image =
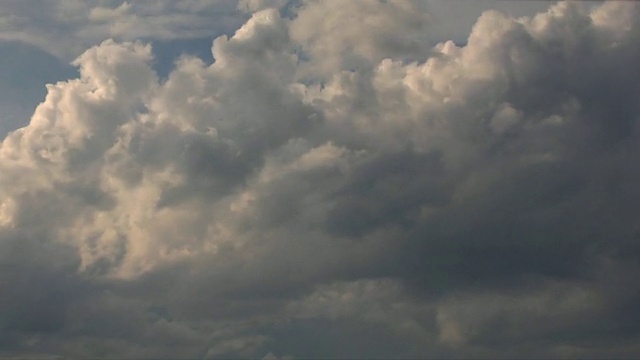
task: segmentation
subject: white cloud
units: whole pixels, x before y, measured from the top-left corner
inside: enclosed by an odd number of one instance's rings
[[[614,307],[629,308],[638,294],[605,290],[609,279],[637,268],[621,266],[637,260],[637,184],[638,75],[633,69],[638,59],[638,5],[610,2],[592,11],[575,3],[562,3],[535,17],[516,19],[492,10],[480,16],[464,46],[445,41],[432,48],[423,33],[431,21],[418,2],[380,2],[311,2],[299,8],[293,19],[284,19],[274,8],[257,11],[233,36],[220,36],[212,42],[213,64],[185,54],[164,81],[152,69],[153,49],[143,42],[106,40],[82,53],[72,63],[80,69],[79,78],[52,84],[28,125],[6,136],[0,148],[0,243],[4,251],[0,263],[14,270],[3,286],[17,295],[0,301],[18,314],[15,319],[0,318],[0,328],[26,347],[83,356],[156,357],[169,349],[183,357],[257,356],[268,352],[296,355],[282,328],[312,326],[332,340],[321,321],[380,329],[388,340],[368,349],[353,335],[354,349],[388,354],[395,340],[406,350],[401,356],[521,355],[528,352],[495,339],[530,339],[543,355],[590,340],[580,327],[597,331],[600,322],[636,338],[639,330],[615,312]],[[147,28],[135,30],[141,13],[157,14],[167,6],[184,11],[208,11],[207,3],[191,2],[88,6],[76,2],[54,8],[72,18],[83,10],[93,21],[111,24],[109,32],[147,36]],[[551,321],[576,337],[549,338]],[[32,320],[27,309],[47,303],[41,320]],[[336,354],[329,344],[314,354],[319,357]],[[621,12],[632,13],[619,24],[613,19]],[[24,333],[44,332],[37,342]],[[60,296],[49,304],[42,299]],[[250,9],[263,6],[249,1]]]
[[[420,9],[420,2],[399,0],[386,2],[378,1],[350,1],[346,3],[315,1],[306,2],[299,10],[291,25],[292,38],[298,42],[311,59],[303,65],[303,75],[317,78],[334,74],[337,70],[366,68],[387,57],[401,58],[414,60],[424,58],[429,50],[428,28],[430,16]]]

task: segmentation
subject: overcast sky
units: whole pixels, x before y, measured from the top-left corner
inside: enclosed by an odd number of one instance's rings
[[[640,4],[630,1],[593,2],[408,0],[368,1],[242,0],[238,1],[6,1],[0,1],[0,284],[0,358],[433,358],[639,358],[640,350]]]

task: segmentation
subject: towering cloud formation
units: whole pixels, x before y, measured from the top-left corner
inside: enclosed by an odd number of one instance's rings
[[[298,357],[563,357],[638,356],[640,286],[634,281],[640,274],[639,142],[640,101],[640,7],[633,2],[610,2],[589,11],[575,3],[560,3],[533,18],[514,19],[490,10],[478,19],[464,47],[448,41],[429,48],[426,33],[430,19],[417,2],[367,2],[307,2],[296,8],[290,20],[273,9],[258,10],[234,35],[213,40],[213,64],[184,55],[165,81],[152,71],[153,51],[145,43],[105,41],[75,59],[81,77],[52,85],[27,126],[8,134],[0,147],[0,350],[86,357],[256,357],[270,353]],[[261,9],[263,4],[250,0],[246,9]],[[103,19],[117,14],[96,12]]]

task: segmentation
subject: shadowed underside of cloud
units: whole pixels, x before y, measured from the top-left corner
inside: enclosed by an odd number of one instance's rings
[[[635,280],[640,274],[640,173],[636,165],[640,159],[640,7],[632,2],[608,2],[589,11],[576,3],[560,3],[532,18],[515,19],[491,10],[478,19],[464,48],[448,42],[428,47],[429,17],[418,2],[368,2],[312,2],[296,5],[290,20],[273,9],[259,10],[232,36],[213,40],[213,64],[184,55],[164,81],[152,70],[153,52],[145,43],[105,41],[76,58],[79,78],[51,85],[28,125],[7,135],[0,150],[0,349],[11,352],[59,354],[76,357],[259,357],[265,354],[298,357],[634,357],[640,355],[640,287]],[[248,9],[261,9],[261,2],[245,2]]]

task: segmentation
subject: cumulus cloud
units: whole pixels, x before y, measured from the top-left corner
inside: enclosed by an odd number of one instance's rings
[[[418,2],[307,2],[296,6],[290,19],[261,2],[248,1],[245,10],[259,10],[231,36],[216,37],[212,45],[213,64],[185,54],[165,80],[153,72],[153,48],[144,42],[106,40],[74,59],[79,77],[47,86],[47,98],[37,107],[28,125],[7,135],[0,147],[0,303],[8,311],[0,317],[1,350],[81,357],[275,357],[529,357],[637,356],[638,259],[638,140],[640,75],[635,69],[640,56],[640,8],[632,2],[609,2],[590,10],[575,2],[562,2],[533,17],[516,18],[491,10],[478,18],[464,46],[448,40],[431,47],[427,29],[431,18]],[[122,19],[138,5],[126,4],[89,10],[91,21]],[[207,4],[181,1],[171,6],[193,9]]]
[[[309,76],[333,75],[337,69],[348,70],[357,69],[361,71],[385,58],[408,59],[424,58],[429,49],[425,46],[428,42],[427,32],[430,16],[424,11],[424,5],[417,1],[395,0],[386,2],[378,1],[354,1],[346,3],[315,1],[309,1],[302,5],[291,25],[292,37],[310,57],[310,61],[303,64],[301,68],[308,67]]]

